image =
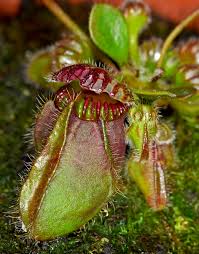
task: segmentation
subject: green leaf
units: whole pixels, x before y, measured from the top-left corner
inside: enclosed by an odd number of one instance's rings
[[[124,18],[120,11],[113,7],[109,5],[105,4],[98,4],[93,7],[90,15],[89,26],[90,34],[92,39],[97,46],[120,65],[127,63],[128,59],[128,31],[126,23]]]

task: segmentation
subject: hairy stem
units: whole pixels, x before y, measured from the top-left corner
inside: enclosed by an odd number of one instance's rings
[[[199,17],[199,9],[196,10],[196,11],[191,14],[191,15],[186,18],[170,33],[165,42],[163,45],[161,52],[160,58],[157,65],[157,68],[161,68],[161,67],[163,63],[164,58],[167,51],[171,45],[174,39],[181,33],[183,29],[191,23],[195,18]]]

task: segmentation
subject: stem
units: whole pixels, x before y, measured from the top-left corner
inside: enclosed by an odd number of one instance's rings
[[[81,39],[87,41],[87,42],[90,41],[88,37],[74,21],[64,12],[54,0],[42,0],[42,1],[47,8],[61,21],[62,21],[63,24],[76,35]]]
[[[186,18],[170,33],[165,42],[163,45],[160,56],[160,58],[157,64],[157,68],[161,68],[166,53],[174,39],[181,33],[184,28],[192,22],[195,18],[199,17],[199,9],[198,9],[191,14],[191,15]]]
[[[130,55],[133,62],[133,64],[134,62],[136,66],[139,66],[140,62],[140,57],[139,52],[138,41],[137,34],[134,34],[130,36],[129,47]]]

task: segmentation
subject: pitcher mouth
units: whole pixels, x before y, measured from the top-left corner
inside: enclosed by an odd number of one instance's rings
[[[116,100],[122,102],[120,103],[131,105],[133,102],[133,97],[131,93],[128,89],[125,84],[119,83],[116,79],[112,78],[110,74],[105,69],[87,64],[78,64],[74,65],[71,65],[63,68],[57,72],[52,75],[52,80],[56,82],[63,82],[63,84],[67,84],[73,81],[78,81],[80,86],[82,90],[87,91],[91,91],[97,94],[107,93],[110,97]]]
[[[74,111],[77,117],[83,120],[92,121],[96,121],[100,119],[107,121],[111,121],[115,120],[119,118],[127,112],[128,106],[125,104],[112,98],[105,92],[98,94],[92,91],[80,89],[82,88],[76,83],[71,82],[71,83],[64,86],[59,89],[56,93],[54,102],[57,109],[61,111],[67,106],[70,102],[75,101],[74,107]]]

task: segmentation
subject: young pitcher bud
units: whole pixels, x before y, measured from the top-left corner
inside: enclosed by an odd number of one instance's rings
[[[180,59],[180,60],[183,65],[186,64],[199,64],[199,42],[198,38],[192,38],[186,41],[181,42],[176,48],[176,50]]]
[[[123,9],[123,11],[125,19],[127,24],[129,37],[129,53],[130,57],[136,66],[139,66],[141,63],[141,59],[138,45],[139,43],[139,36],[140,34],[150,21],[150,13],[149,9],[147,5],[145,5],[143,1],[128,1],[124,4]]]
[[[155,210],[159,210],[163,209],[166,205],[167,201],[167,197],[164,172],[165,166],[164,156],[161,148],[158,144],[156,138],[158,130],[157,112],[156,109],[148,105],[140,105],[136,108],[130,109],[129,114],[129,121],[132,123],[127,132],[128,139],[132,146],[132,154],[129,160],[128,165],[128,169],[130,177],[135,181],[144,195],[149,206]]]
[[[35,53],[29,57],[29,62],[26,68],[25,73],[26,77],[30,82],[38,85],[41,87],[50,88],[55,92],[62,84],[56,83],[52,83],[51,87],[48,79],[52,72],[55,72],[66,66],[78,63],[82,61],[90,61],[94,59],[92,51],[86,42],[82,41],[74,35],[68,35],[63,36],[65,37],[58,41],[53,45],[48,47]]]

